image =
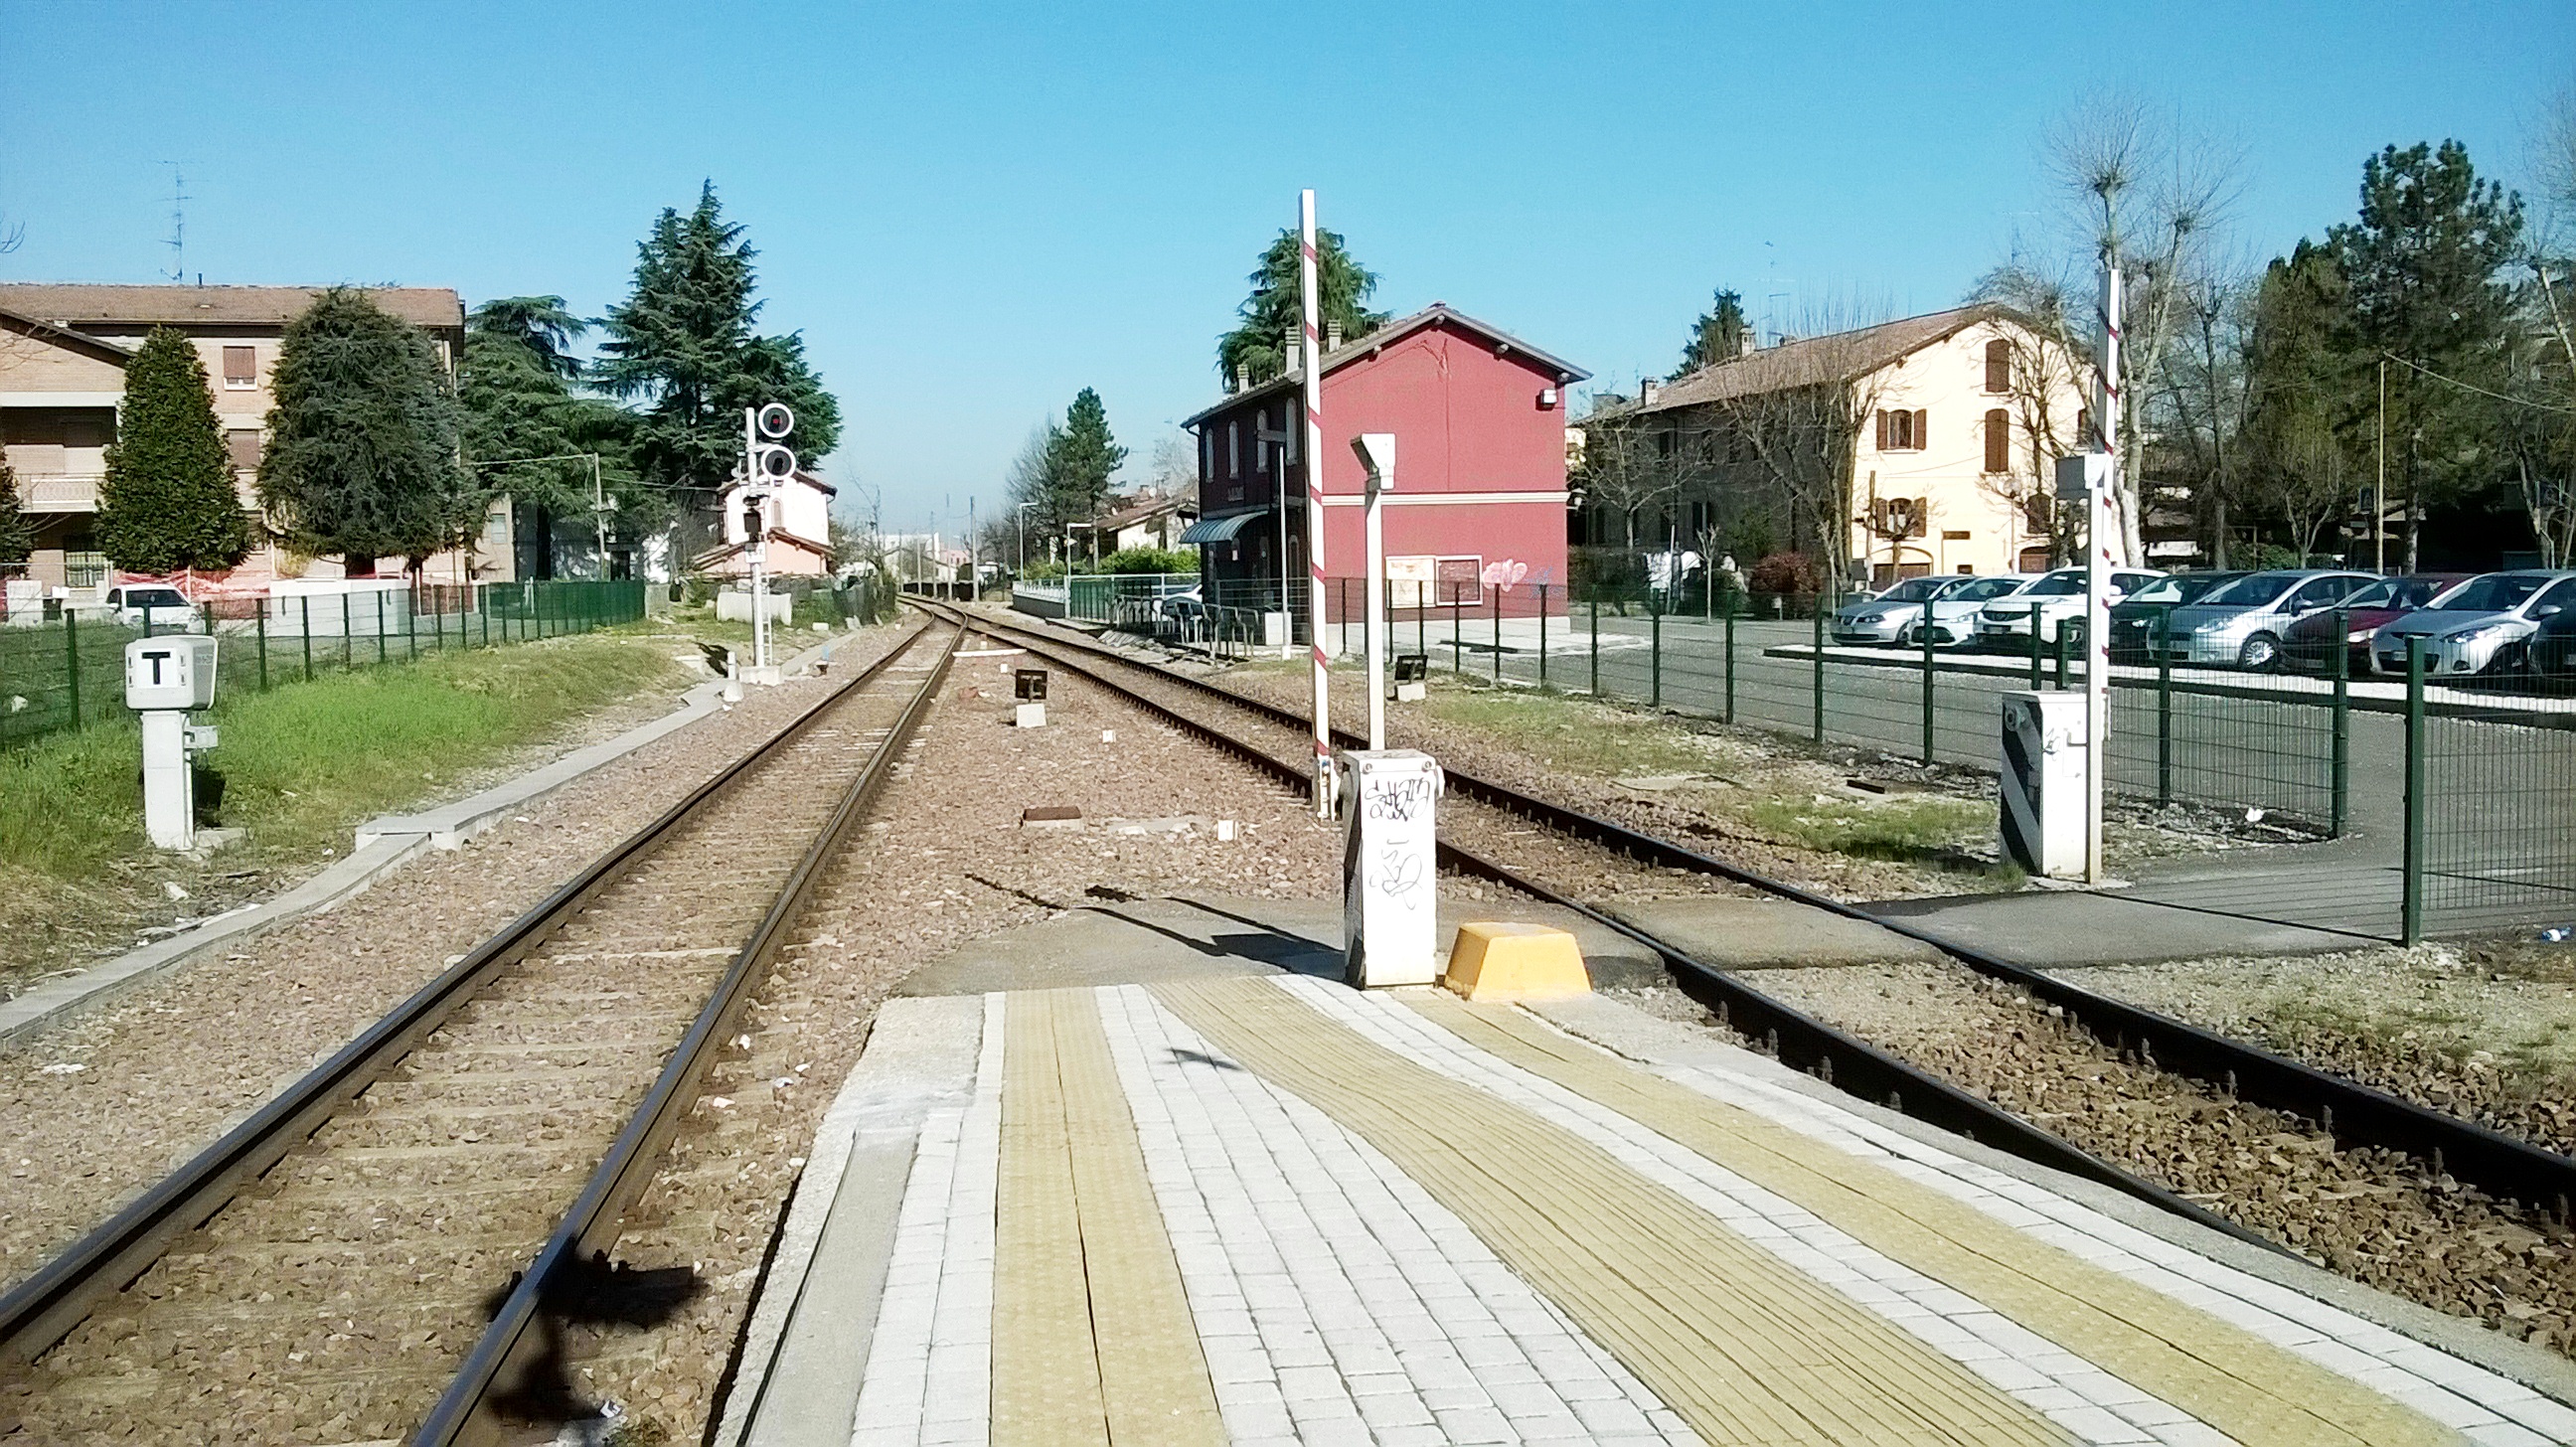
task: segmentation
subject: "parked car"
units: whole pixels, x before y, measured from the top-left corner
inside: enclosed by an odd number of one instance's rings
[[[2042,574],[2009,573],[1975,576],[1961,580],[1958,585],[1916,611],[1928,614],[1935,647],[1959,647],[1975,642],[1977,613],[1986,603],[2012,596],[2042,579]],[[1924,622],[1919,618],[1901,630],[1898,641],[1902,646],[1921,647]]]
[[[2070,620],[2081,620],[2086,608],[2087,569],[2077,567],[2055,570],[2005,600],[1985,605],[1977,614],[1977,642],[1982,646],[2010,651],[2027,650],[2035,629],[2040,643],[2053,643]],[[2116,568],[2109,577],[2113,604],[2165,575],[2159,571]]]
[[[124,584],[108,588],[102,599],[112,622],[122,627],[141,628],[148,624],[156,632],[205,632],[203,615],[177,588],[167,584]]]
[[[2404,615],[2427,606],[2447,592],[2470,580],[2467,574],[2435,574],[2379,579],[2344,598],[2339,604],[2297,620],[2281,632],[2280,667],[2293,672],[2329,673],[2337,646],[2346,648],[2348,673],[2355,676],[2371,672],[2370,641],[2374,631]],[[2344,636],[2339,646],[2335,635],[2338,608],[2344,620]]]
[[[2157,623],[2170,609],[2195,602],[2214,589],[2249,575],[2245,570],[2210,570],[2170,574],[2114,605],[2110,611],[2111,651],[2114,662],[2136,663],[2150,660],[2150,636]]]
[[[1842,606],[1833,615],[1828,629],[1834,642],[1849,644],[1894,644],[1904,636],[1907,629],[1922,617],[1925,604],[1948,597],[1978,579],[1961,575],[1926,575],[1902,580],[1883,592]]]
[[[2209,665],[2233,665],[2252,670],[2269,670],[2278,663],[2281,633],[2294,620],[2315,609],[2330,607],[2375,580],[2362,572],[2289,569],[2257,572],[2206,593],[2199,601],[2172,610],[2161,648],[2173,662]]]
[[[2530,672],[2550,693],[2564,695],[2576,681],[2576,607],[2569,607],[2539,622],[2526,644],[2526,662]]]
[[[2508,673],[2522,667],[2527,641],[2541,623],[2576,604],[2576,570],[2518,570],[2482,575],[2374,631],[2370,648],[2376,672],[2403,676],[2408,670],[2408,640],[2421,637],[2427,677]]]

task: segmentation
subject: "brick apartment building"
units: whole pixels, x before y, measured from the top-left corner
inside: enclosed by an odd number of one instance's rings
[[[167,326],[187,334],[203,361],[245,511],[259,514],[254,485],[271,398],[269,383],[284,328],[321,289],[302,287],[0,283],[0,442],[19,481],[21,507],[35,525],[36,543],[28,577],[46,588],[84,588],[103,582],[108,564],[96,551],[91,528],[122,394],[124,366],[150,330]],[[449,288],[366,288],[377,306],[424,329],[451,374],[463,350],[465,321],[460,298]],[[513,561],[509,511],[501,502],[472,550],[433,557],[424,572],[433,581],[509,579]],[[264,526],[254,526],[254,552],[224,580],[224,587],[259,588],[278,576],[338,576],[340,561],[289,556]],[[387,559],[379,569],[400,569],[403,560]]]

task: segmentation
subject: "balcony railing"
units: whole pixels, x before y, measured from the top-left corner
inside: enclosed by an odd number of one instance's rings
[[[29,512],[65,513],[96,512],[101,478],[93,474],[32,474],[19,477],[22,510]]]

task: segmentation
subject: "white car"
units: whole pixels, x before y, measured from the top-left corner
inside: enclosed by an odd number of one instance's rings
[[[201,613],[177,588],[166,584],[124,584],[107,588],[102,601],[112,622],[120,626],[139,629],[148,626],[155,632],[202,632],[206,628]]]
[[[1924,603],[1950,597],[1974,579],[1954,575],[1927,575],[1902,580],[1879,594],[1844,605],[1833,614],[1828,631],[1835,642],[1845,644],[1887,644],[1897,642],[1921,616]]]
[[[1976,641],[1976,615],[1986,604],[2016,595],[2044,577],[2040,574],[2010,573],[1975,576],[1964,581],[1927,605],[1935,648],[1961,647]],[[1920,648],[1925,624],[1920,618],[1910,621],[1897,638],[1901,646]]]
[[[2040,644],[2053,644],[2070,620],[2081,620],[2086,608],[2087,568],[2075,567],[2055,570],[2007,599],[1985,605],[1977,612],[1977,642],[1983,647],[2027,652],[2035,631]],[[2164,576],[2161,571],[2115,568],[2109,576],[2112,603]]]

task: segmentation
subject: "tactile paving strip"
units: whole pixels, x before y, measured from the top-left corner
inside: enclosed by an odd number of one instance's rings
[[[1145,1173],[1142,1154],[1090,990],[1015,993],[1008,998],[996,1243],[992,1375],[992,1440],[996,1443],[1194,1444],[1223,1442],[1224,1432],[1181,1278]]]
[[[2217,1318],[2012,1229],[1993,1218],[1863,1159],[1636,1068],[1506,1006],[1478,1006],[1425,992],[1408,996],[1405,1003],[1477,1048],[1607,1106],[1807,1209],[1857,1238],[2168,1401],[2185,1404],[2202,1420],[2243,1442],[2343,1447],[2455,1442],[2451,1431],[2358,1383],[2299,1358]]]
[[[1736,1235],[1707,1213],[1571,1133],[1493,1095],[1434,1073],[1387,1050],[1258,980],[1155,986],[1155,997],[1243,1064],[1328,1113],[1402,1166],[1714,1444],[1995,1444],[2059,1444],[2064,1431],[1904,1333]]]

